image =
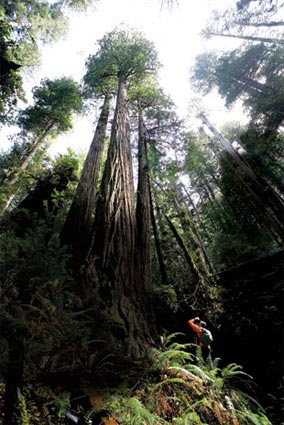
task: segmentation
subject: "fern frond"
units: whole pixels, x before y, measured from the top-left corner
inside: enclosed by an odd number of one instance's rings
[[[185,380],[181,378],[168,378],[163,381],[162,381],[155,385],[155,389],[156,388],[163,386],[164,384],[177,383],[185,384]]]
[[[184,368],[176,366],[172,366],[167,369],[170,370],[171,370],[182,373],[183,374],[187,377],[191,379],[195,379],[197,378],[196,375],[195,375],[188,370]]]
[[[133,398],[128,399],[126,403],[126,405],[131,411],[132,415],[131,419],[131,424],[138,424],[145,425],[143,424],[156,425],[161,424],[161,418],[160,418],[148,411],[141,401],[136,398],[132,397]]]
[[[161,359],[166,360],[170,360],[174,358],[176,359],[183,360],[192,360],[192,354],[189,353],[184,351],[178,350],[170,350],[163,352],[160,357]]]
[[[243,400],[246,405],[255,406],[261,413],[265,413],[263,408],[260,404],[255,398],[239,389],[237,390],[233,390],[232,393],[234,395],[239,399]]]
[[[272,425],[272,424],[266,416],[262,414],[254,413],[250,411],[240,411],[236,409],[236,412],[239,417],[242,421],[242,424],[245,420],[245,423],[255,425]]]
[[[204,370],[200,367],[196,365],[192,364],[188,365],[187,364],[187,369],[192,372],[193,372],[199,377],[209,382],[215,383],[214,382],[216,381],[208,374],[206,374]]]
[[[162,345],[166,346],[175,338],[177,337],[175,336],[185,336],[185,334],[181,332],[177,332],[166,336],[160,336],[160,338]]]
[[[192,343],[186,343],[182,344],[180,343],[174,342],[167,348],[171,349],[175,349],[184,351],[185,350],[194,346],[196,345]]]
[[[224,379],[229,379],[238,376],[247,377],[245,378],[253,379],[253,377],[245,372],[242,371],[242,366],[239,365],[234,363],[232,363],[223,368],[222,370],[222,374]]]

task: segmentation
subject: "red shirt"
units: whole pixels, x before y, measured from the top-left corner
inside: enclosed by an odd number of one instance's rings
[[[192,328],[197,335],[198,341],[198,345],[203,346],[205,346],[209,348],[210,350],[210,346],[207,345],[201,342],[202,328],[202,327],[194,323],[194,320],[196,319],[192,319],[188,321],[189,326]]]

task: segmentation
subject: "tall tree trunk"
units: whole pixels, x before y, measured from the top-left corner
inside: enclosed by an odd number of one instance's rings
[[[101,334],[109,340],[109,348],[115,350],[118,346],[117,340],[121,340],[130,356],[141,356],[152,340],[146,312],[148,306],[144,304],[145,296],[145,290],[138,271],[135,266],[136,240],[136,223],[134,201],[134,190],[130,141],[129,118],[127,98],[126,80],[124,75],[120,72],[119,79],[117,101],[108,154],[101,186],[101,192],[97,202],[93,243],[90,251],[90,255],[94,262],[97,278],[97,290],[98,308],[101,319]]]
[[[145,288],[149,288],[151,280],[151,254],[150,250],[151,242],[150,228],[151,224],[150,209],[149,171],[147,156],[147,149],[144,126],[143,119],[143,113],[140,106],[138,109],[139,130],[138,141],[138,178],[137,197],[136,212],[137,234],[137,244],[138,254],[137,258],[139,261],[141,269],[141,276],[144,281]]]
[[[91,237],[95,211],[97,189],[101,166],[110,107],[110,95],[106,93],[94,136],[88,152],[76,191],[74,198],[61,233],[61,240],[63,244],[71,244],[73,252],[73,265],[80,266],[84,260],[90,247]]]

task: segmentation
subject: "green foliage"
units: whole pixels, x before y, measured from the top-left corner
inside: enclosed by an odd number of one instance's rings
[[[25,398],[23,394],[20,394],[18,399],[19,399],[18,407],[19,411],[19,420],[22,425],[30,425],[29,417]]]
[[[172,284],[168,284],[168,285],[163,284],[161,287],[161,285],[157,285],[157,286],[153,288],[153,293],[167,305],[171,310],[171,311],[175,312],[177,311],[179,307],[177,295],[176,291],[173,285]]]
[[[87,72],[84,78],[85,88],[86,95],[91,96],[102,93],[110,90],[114,90],[117,85],[117,80],[120,74],[129,79],[139,81],[147,75],[156,71],[158,65],[157,54],[152,43],[145,39],[144,35],[135,31],[126,29],[117,29],[105,35],[98,43],[99,47],[98,52],[94,55],[90,55],[86,64]]]
[[[69,130],[72,126],[72,114],[82,112],[82,101],[78,85],[72,78],[62,77],[62,78],[53,80],[46,79],[41,82],[41,86],[34,88],[33,93],[35,105],[29,107],[20,114],[19,124],[25,132],[30,132],[35,135],[41,135],[47,128],[51,127],[51,134],[54,136],[60,133]]]
[[[66,410],[70,409],[70,392],[65,391],[59,394],[56,393],[49,388],[50,387],[42,386],[37,389],[36,394],[44,400],[44,406],[53,413],[54,419],[64,419]]]
[[[93,3],[93,0],[63,0],[52,2],[44,0],[41,1],[33,0],[26,1],[14,0],[12,1],[2,1],[0,5],[0,50],[1,54],[0,75],[0,92],[1,96],[0,107],[0,122],[11,124],[14,117],[15,107],[19,99],[24,100],[24,93],[20,71],[22,67],[38,65],[40,54],[40,44],[53,42],[66,33],[67,21],[67,13],[69,8],[78,10],[84,8]]]
[[[213,370],[198,358],[201,354],[197,352],[196,356],[187,351],[193,347],[189,344],[182,344],[175,342],[175,338],[180,336],[178,333],[162,337],[163,348],[149,351],[149,365],[145,372],[145,377],[128,390],[115,393],[110,392],[109,400],[104,403],[103,407],[113,412],[113,417],[121,416],[126,424],[142,423],[157,424],[186,424],[205,425],[222,424],[247,425],[256,423],[261,424],[271,424],[259,404],[251,397],[236,387],[236,383],[249,380],[251,383],[250,377],[242,371],[238,365],[231,364],[222,369],[218,367],[218,360],[214,361]],[[167,362],[160,361],[168,356]]]
[[[253,120],[257,119],[265,123],[265,126],[271,131],[277,129],[283,120],[283,89],[284,85],[281,61],[283,60],[283,47],[278,47],[273,49],[262,43],[246,46],[224,53],[220,56],[215,53],[205,53],[198,56],[193,74],[192,79],[197,89],[202,93],[209,93],[214,87],[218,89],[219,94],[226,100],[226,105],[230,106],[237,100],[241,98],[248,109]]]
[[[278,0],[271,2],[264,2],[260,0],[241,0],[239,1],[233,2],[224,10],[214,10],[211,18],[207,24],[207,29],[204,31],[209,35],[213,36],[218,34],[226,36],[235,35],[233,36],[240,37],[263,37],[267,36],[269,38],[272,45],[280,44],[283,38],[283,34],[282,30],[283,24],[281,20],[281,11],[283,7],[283,0]]]
[[[24,236],[19,236],[19,231],[15,225],[15,230],[9,228],[1,233],[0,237],[1,255],[0,259],[1,269],[1,289],[2,293],[1,300],[2,305],[1,314],[1,328],[8,332],[18,328],[25,329],[26,335],[26,343],[29,348],[26,354],[26,358],[29,363],[30,373],[38,373],[46,368],[46,363],[51,362],[50,355],[59,355],[60,348],[63,349],[69,338],[77,340],[74,332],[77,325],[82,338],[84,338],[84,323],[71,311],[78,302],[70,289],[70,278],[66,269],[66,262],[69,257],[61,246],[55,234],[51,239],[46,239],[50,231],[47,225],[42,222],[37,223],[37,218],[26,214],[26,218],[31,219],[36,226],[31,229],[25,229]],[[18,225],[22,226],[24,215]],[[42,359],[38,365],[38,357]],[[69,359],[69,365],[73,361]]]
[[[195,193],[197,200],[192,214],[199,231],[207,252],[215,267],[221,269],[240,263],[275,249],[275,245],[264,225],[260,226],[258,210],[252,201],[251,193],[246,190],[248,182],[244,183],[242,179],[242,175],[236,168],[234,163],[218,146],[216,141],[200,133],[199,136],[189,135],[185,163],[185,168],[191,181],[191,191]],[[254,130],[248,130],[248,134],[240,128],[227,128],[226,133],[232,142],[239,138],[245,142],[241,141],[242,146],[246,145],[249,149],[243,154],[247,159],[254,155],[254,165],[256,169],[261,167],[257,163],[258,159],[268,162],[269,156],[271,166],[265,170],[266,175],[270,174],[276,183],[280,168],[276,169],[278,163],[276,155],[273,161],[268,153],[263,155],[260,144],[257,145],[249,135]],[[277,149],[281,150],[281,144]],[[197,144],[198,138],[201,143]],[[275,172],[272,170],[275,165]],[[258,158],[256,156],[259,151]]]
[[[13,29],[11,25],[1,14],[1,8],[0,10],[0,51],[1,55],[0,66],[0,92],[1,96],[0,105],[0,123],[11,123],[13,116],[12,112],[18,99],[24,100],[24,93],[22,87],[22,79],[18,70],[19,66],[15,62],[11,56],[11,51],[17,43],[12,38],[12,33]]]
[[[24,178],[33,170],[35,175],[41,166],[47,146],[48,140],[53,137],[72,128],[72,121],[74,113],[78,113],[82,111],[82,101],[78,84],[74,82],[71,78],[64,77],[52,81],[47,79],[42,82],[41,86],[34,88],[34,96],[35,104],[25,109],[19,114],[18,123],[22,130],[16,137],[16,141],[10,150],[6,155],[2,155],[4,168],[0,175],[0,185],[4,182],[6,195],[3,201],[3,207],[7,209],[7,203],[11,195],[12,199],[17,195],[22,186],[28,183]]]
[[[128,399],[126,405],[129,409],[130,410],[129,414],[132,420],[128,423],[131,424],[137,424],[142,425],[146,423],[149,423],[149,425],[153,425],[161,423],[160,422],[160,418],[159,418],[155,415],[154,415],[145,408],[141,402],[141,401],[136,398],[133,397]]]
[[[240,143],[245,149],[244,156],[253,167],[257,170],[259,174],[267,180],[272,186],[277,188],[280,193],[283,193],[283,185],[281,180],[281,176],[283,172],[284,142],[283,136],[274,132],[267,136],[265,129],[260,125],[254,125],[250,124],[247,128],[243,128],[239,136]]]
[[[3,154],[3,163],[6,166],[3,168],[2,193],[0,200],[0,208],[3,210],[10,196],[14,197],[9,206],[9,210],[11,210],[21,203],[21,202],[32,194],[38,198],[38,210],[42,210],[43,204],[43,200],[48,201],[50,210],[55,211],[60,205],[60,211],[57,217],[57,222],[60,222],[60,217],[66,216],[66,210],[70,204],[78,178],[79,168],[79,162],[82,158],[70,150],[67,155],[61,155],[53,161],[52,161],[40,150],[32,162],[21,176],[15,185],[11,187],[9,181],[18,169],[22,156],[28,148],[29,144],[14,146],[8,154]],[[50,192],[57,187],[58,196]],[[48,183],[50,186],[49,191],[45,191],[39,192],[43,189],[47,190]],[[64,181],[67,188],[63,191]]]

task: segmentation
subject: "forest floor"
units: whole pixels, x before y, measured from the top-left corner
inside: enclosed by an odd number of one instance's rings
[[[54,385],[39,384],[25,388],[19,400],[18,421],[19,425],[34,425],[38,424],[55,425],[69,424],[116,425],[120,424],[153,425],[173,424],[178,425],[272,425],[257,402],[243,391],[244,387],[249,387],[250,377],[242,371],[238,365],[231,364],[221,370],[218,366],[218,359],[213,360],[213,368],[204,362],[202,358],[189,352],[186,347],[171,341],[162,350],[152,349],[148,359],[137,363],[128,368],[120,368],[118,373],[106,371],[92,378],[78,380],[78,376],[73,379],[58,381],[54,380]],[[0,403],[3,408],[4,385],[1,385]],[[79,420],[72,420],[72,415]]]

